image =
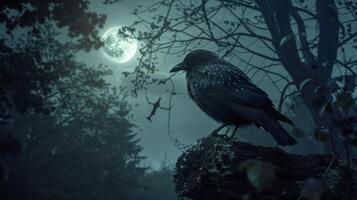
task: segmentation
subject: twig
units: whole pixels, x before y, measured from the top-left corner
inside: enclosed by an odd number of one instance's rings
[[[157,109],[170,110],[170,108],[167,108],[163,107],[160,105],[161,97],[159,97],[157,101],[153,102],[150,101],[147,95],[145,95],[146,99],[146,100],[148,103],[148,104],[153,106],[153,107],[148,117],[146,118],[151,122],[152,122],[151,119],[156,113]]]
[[[332,158],[326,170],[322,179],[322,183],[324,183],[331,168],[335,160],[335,156],[334,152],[331,152]]]
[[[167,78],[163,80],[161,80],[157,83],[158,85],[162,84],[166,84],[167,82],[167,81],[171,80],[171,78],[175,75],[176,75],[177,72],[174,73]]]

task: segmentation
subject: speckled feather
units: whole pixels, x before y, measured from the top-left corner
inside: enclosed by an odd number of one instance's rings
[[[209,114],[210,116],[218,121],[224,122],[225,121],[215,117],[215,115],[211,113],[212,105],[216,104],[218,99],[229,100],[242,105],[251,106],[272,106],[272,103],[265,92],[254,85],[246,75],[238,68],[222,60],[215,59],[202,64],[203,65],[197,67],[186,75],[189,94],[192,99],[198,104],[200,108]],[[214,113],[217,110],[213,110]]]
[[[277,111],[266,93],[251,82],[249,78],[238,68],[225,60],[221,59],[211,52],[204,50],[197,50],[187,55],[184,62],[187,66],[186,71],[187,87],[189,95],[204,112],[217,121],[229,125],[241,126],[253,123],[259,127],[263,127],[273,135],[277,142],[281,145],[288,145],[295,144],[296,140],[290,136],[277,121],[279,120],[293,124],[289,119]]]

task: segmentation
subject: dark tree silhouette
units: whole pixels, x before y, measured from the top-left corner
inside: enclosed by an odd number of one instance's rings
[[[156,170],[148,170],[148,171],[144,177],[144,184],[145,188],[139,191],[138,194],[138,199],[152,200],[177,200],[178,198],[175,192],[174,188],[175,188],[173,180],[174,168],[168,161],[166,154],[164,160],[162,160],[160,167],[160,169]]]
[[[130,120],[130,106],[126,100],[127,94],[124,89],[111,88],[109,84],[103,78],[111,73],[103,66],[89,67],[74,60],[73,50],[74,44],[68,43],[63,44],[55,40],[56,33],[50,31],[41,38],[24,37],[24,41],[20,41],[13,48],[17,55],[31,55],[30,49],[38,53],[37,62],[31,67],[39,73],[27,74],[33,76],[38,74],[45,77],[39,80],[47,90],[40,90],[41,107],[48,110],[46,115],[33,109],[33,105],[30,101],[27,111],[7,110],[12,114],[11,122],[6,125],[6,129],[22,143],[22,154],[16,157],[8,156],[2,158],[2,163],[6,168],[6,179],[3,179],[2,186],[0,191],[2,199],[93,199],[97,198],[106,199],[128,198],[134,195],[136,190],[142,184],[138,181],[145,174],[145,169],[138,166],[143,157],[138,156],[142,148],[137,143],[135,125]],[[52,79],[50,83],[45,80],[53,75],[62,76]],[[15,70],[11,77],[22,78]],[[37,91],[28,84],[31,95]],[[41,70],[48,70],[52,73],[46,74]],[[17,87],[12,87],[12,91],[18,91]],[[50,70],[64,70],[59,72]],[[47,30],[53,30],[49,26]],[[19,101],[17,105],[23,105]]]
[[[136,125],[131,122],[131,107],[126,100],[127,94],[125,88],[112,88],[104,79],[112,73],[104,66],[88,66],[76,60],[75,54],[82,50],[88,51],[94,48],[99,48],[101,44],[97,35],[98,29],[103,26],[106,17],[89,11],[88,1],[6,1],[0,4],[0,23],[7,31],[1,29],[0,42],[0,89],[0,145],[0,199],[7,199],[129,199],[141,185],[140,180],[146,169],[138,166],[143,157],[139,156],[141,149],[136,138]]]
[[[89,2],[81,0],[69,1],[47,1],[41,2],[30,0],[24,1],[4,1],[0,6],[0,23],[4,29],[0,33],[0,45],[1,63],[0,83],[1,87],[0,96],[0,113],[2,125],[11,118],[6,108],[15,109],[20,112],[25,112],[30,111],[47,114],[51,111],[43,105],[43,96],[50,92],[50,87],[51,83],[66,75],[67,71],[68,63],[64,63],[63,58],[59,57],[39,56],[47,52],[62,50],[68,48],[58,49],[54,49],[49,45],[47,50],[41,48],[40,44],[32,44],[26,51],[18,52],[20,48],[24,48],[21,42],[30,43],[32,41],[25,41],[21,38],[27,35],[33,38],[41,38],[53,45],[59,41],[48,41],[56,39],[44,36],[50,34],[49,26],[54,27],[59,29],[73,41],[69,50],[72,53],[77,51],[83,49],[88,51],[93,48],[99,48],[101,43],[97,35],[98,28],[102,27],[105,21],[106,17],[90,11],[88,7]],[[73,57],[71,53],[62,56]],[[19,32],[24,34],[19,36]]]
[[[74,42],[75,40],[80,47],[89,50],[92,48],[99,48],[101,44],[98,35],[98,28],[102,28],[106,19],[106,16],[102,14],[98,14],[89,10],[89,1],[81,0],[66,0],[62,1],[50,0],[40,2],[35,0],[24,0],[20,1],[4,1],[0,7],[0,23],[7,27],[6,34],[11,34],[19,28],[29,28],[31,33],[34,37],[38,36],[43,33],[39,25],[50,22],[60,28],[67,28],[68,34]]]

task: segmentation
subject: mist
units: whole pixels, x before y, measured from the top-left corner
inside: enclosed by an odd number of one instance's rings
[[[236,1],[220,0],[184,1],[162,0],[149,1],[139,0],[84,0],[36,2],[30,1],[3,2],[0,6],[0,85],[0,199],[104,199],[153,199],[157,200],[186,199],[352,199],[357,198],[356,177],[357,112],[356,97],[357,3],[347,0],[252,0]],[[103,40],[104,33],[114,27],[120,27],[111,39]],[[171,74],[171,69],[179,63],[187,64],[187,68]],[[135,49],[131,40],[136,41],[138,45],[134,57],[127,57],[125,53]],[[221,125],[227,126],[217,132],[213,131]],[[202,54],[192,53],[200,48]],[[119,58],[127,61],[122,63],[116,62]]]

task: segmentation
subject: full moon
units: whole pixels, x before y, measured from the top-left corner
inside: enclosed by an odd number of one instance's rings
[[[136,52],[138,44],[136,39],[130,37],[124,37],[117,32],[121,28],[117,26],[109,29],[104,33],[101,39],[104,44],[103,48],[103,52],[105,56],[109,58],[111,60],[118,63],[124,63],[132,59],[134,56]]]

